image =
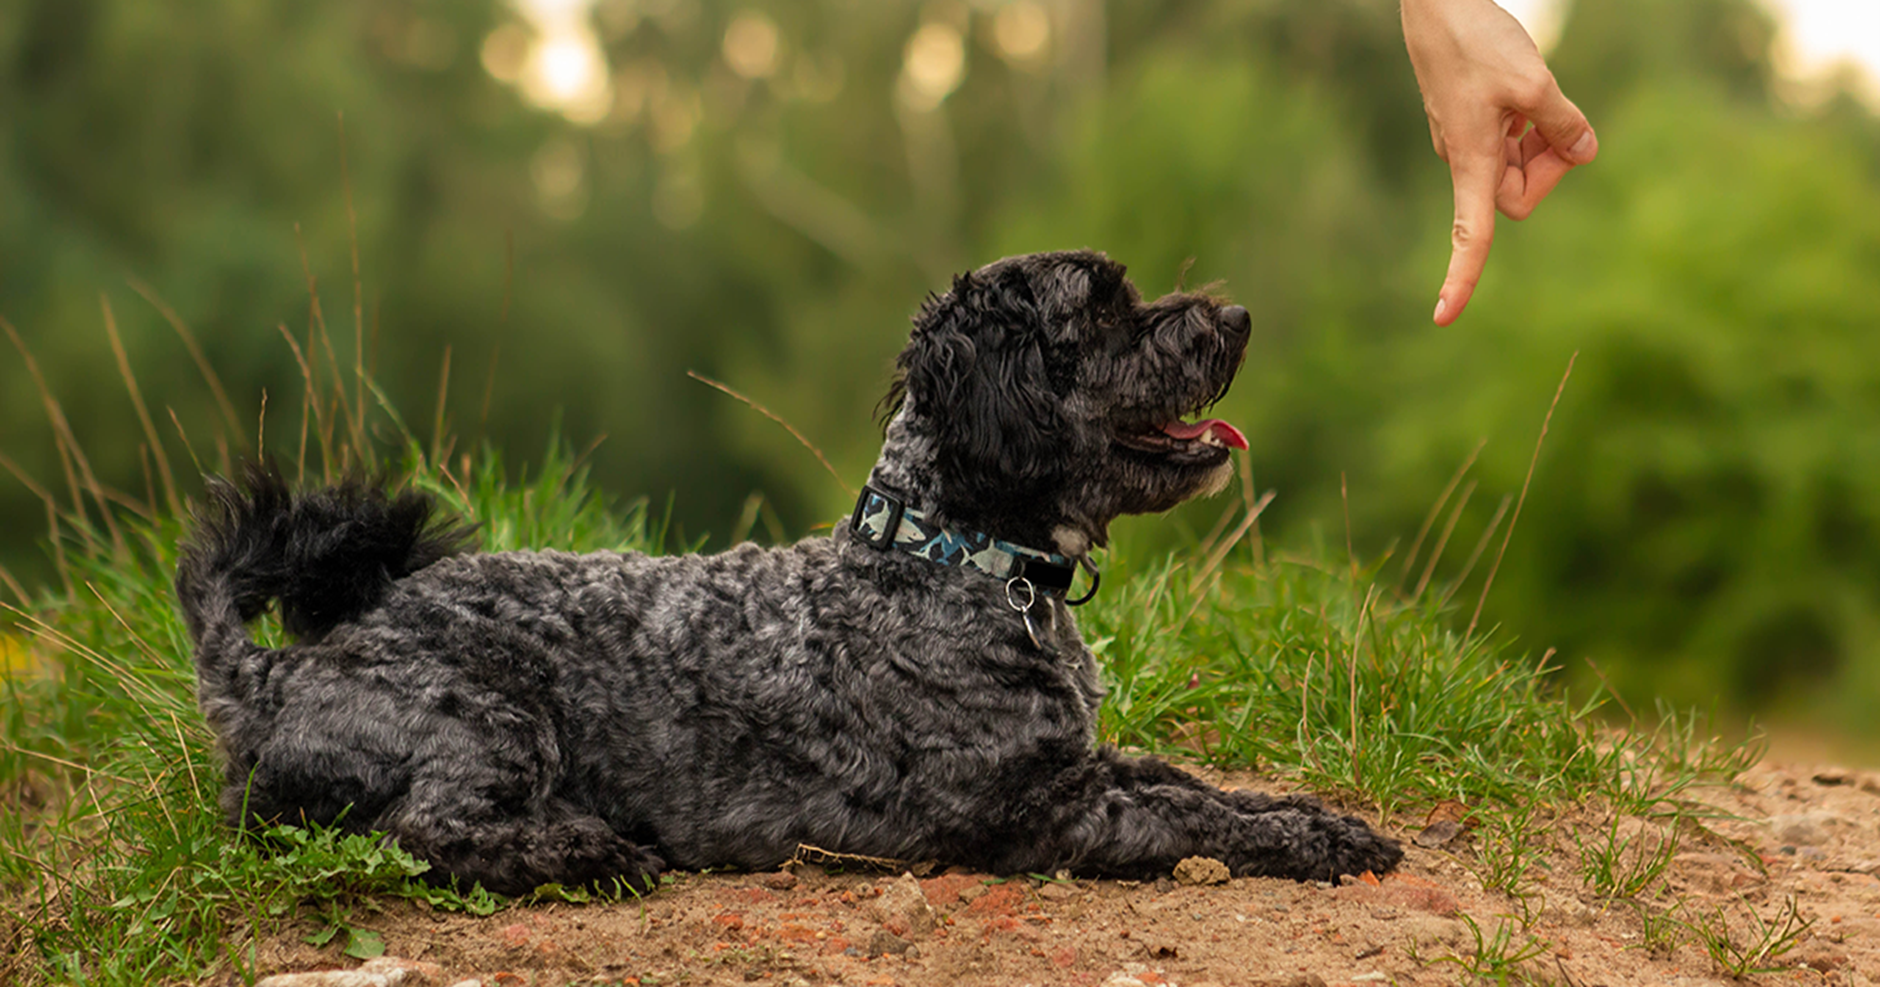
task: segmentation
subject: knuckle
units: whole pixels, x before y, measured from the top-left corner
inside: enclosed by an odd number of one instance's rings
[[[1537,71],[1526,75],[1514,84],[1511,95],[1515,107],[1529,113],[1548,103],[1557,89],[1557,84],[1551,71],[1542,68]]]
[[[1451,231],[1452,248],[1455,252],[1472,256],[1486,251],[1493,238],[1494,209],[1491,207],[1487,215],[1478,219],[1459,217],[1454,220]]]

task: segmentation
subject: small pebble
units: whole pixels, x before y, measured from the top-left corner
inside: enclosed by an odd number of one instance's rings
[[[1048,900],[1061,902],[1075,898],[1080,895],[1080,891],[1075,885],[1055,882],[1047,882],[1038,892],[1041,897]]]

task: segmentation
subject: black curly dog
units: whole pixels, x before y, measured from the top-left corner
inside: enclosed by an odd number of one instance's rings
[[[295,496],[274,472],[250,467],[243,492],[217,481],[180,564],[176,588],[196,649],[200,704],[228,759],[224,806],[238,826],[309,820],[389,834],[441,877],[517,894],[547,883],[648,885],[663,867],[775,867],[802,844],[879,858],[938,859],[998,873],[1058,871],[1137,878],[1161,875],[1190,854],[1220,858],[1235,874],[1317,879],[1391,869],[1402,857],[1397,844],[1307,798],[1220,791],[1167,764],[1094,745],[1098,673],[1066,606],[1072,574],[1119,514],[1163,511],[1224,484],[1242,433],[1221,420],[1182,421],[1226,392],[1249,342],[1248,312],[1196,293],[1143,302],[1118,264],[1095,252],[1012,257],[961,277],[921,308],[890,399],[885,444],[852,520],[831,536],[771,550],[746,544],[712,557],[545,553],[459,554],[467,531],[437,517],[423,494],[386,495],[357,484]],[[259,647],[243,626],[277,598],[294,646]]]

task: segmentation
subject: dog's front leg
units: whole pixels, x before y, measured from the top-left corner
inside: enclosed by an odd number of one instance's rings
[[[1309,797],[1275,797],[1216,789],[1156,758],[1128,759],[1107,746],[1092,752],[1079,764],[1064,768],[1021,813],[1020,828],[1032,838],[1013,841],[997,869],[1008,872],[1051,872],[1064,867],[1079,873],[1142,878],[1166,875],[1183,857],[1204,856],[1222,860],[1235,876],[1269,876],[1303,880],[1330,880],[1338,876],[1390,870],[1402,859],[1402,849],[1357,818],[1330,811]]]

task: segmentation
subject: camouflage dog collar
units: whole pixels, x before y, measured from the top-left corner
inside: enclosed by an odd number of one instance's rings
[[[1051,591],[1063,594],[1069,590],[1078,561],[1064,555],[1041,552],[997,539],[981,532],[958,532],[937,525],[923,512],[907,506],[902,500],[864,485],[850,521],[850,530],[864,543],[878,549],[898,548],[937,564],[963,566],[1001,580],[1024,579],[1039,591]],[[1090,594],[1071,602],[1073,606],[1087,601],[1097,588],[1093,580]]]

